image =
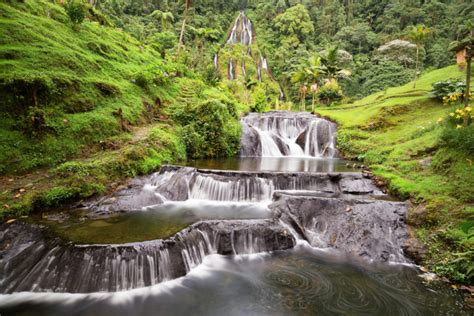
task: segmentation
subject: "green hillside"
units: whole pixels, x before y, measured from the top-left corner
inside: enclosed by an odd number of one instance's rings
[[[159,48],[139,41],[120,29],[109,25],[107,17],[89,6],[86,19],[79,25],[73,25],[62,6],[46,0],[36,1],[31,0],[22,2],[0,3],[0,130],[0,213],[2,217],[11,214],[26,214],[36,208],[51,207],[106,191],[116,186],[123,179],[155,170],[164,162],[170,163],[190,157],[207,157],[234,156],[238,150],[240,133],[238,121],[240,111],[247,111],[249,105],[237,102],[231,93],[202,81],[186,64],[174,61],[171,55],[163,57]]]
[[[411,224],[415,226],[417,235],[428,247],[426,263],[438,273],[464,282],[469,272],[472,278],[473,258],[473,241],[471,237],[474,217],[474,169],[472,151],[472,141],[463,147],[452,147],[443,140],[443,134],[451,128],[438,121],[441,117],[445,121],[448,114],[457,109],[427,96],[434,82],[454,78],[464,78],[465,72],[460,72],[456,65],[426,73],[420,78],[415,90],[412,83],[399,87],[390,88],[383,92],[376,93],[353,103],[327,108],[320,108],[316,111],[321,115],[339,123],[338,144],[347,158],[360,160],[386,183],[391,192],[403,198],[410,198],[413,203],[409,219]]]

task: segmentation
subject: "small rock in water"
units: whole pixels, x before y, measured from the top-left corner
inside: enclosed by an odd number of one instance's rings
[[[351,212],[352,210],[352,208],[351,207],[347,207],[346,210],[346,212]]]
[[[440,279],[438,277],[436,274],[429,272],[428,273],[424,273],[419,275],[424,281],[428,282],[432,282]]]

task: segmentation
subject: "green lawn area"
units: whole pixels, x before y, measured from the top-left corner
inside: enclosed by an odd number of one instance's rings
[[[372,169],[374,175],[383,179],[392,193],[404,199],[409,199],[414,203],[409,215],[409,222],[416,227],[417,235],[428,248],[425,264],[438,273],[460,282],[472,283],[474,267],[474,241],[472,237],[474,230],[474,158],[465,151],[447,146],[439,139],[445,126],[436,122],[441,117],[445,117],[454,109],[428,97],[432,83],[451,78],[464,78],[465,73],[460,71],[456,65],[424,74],[418,80],[415,89],[412,82],[400,87],[396,87],[371,95],[352,104],[317,109],[317,113],[339,123],[338,144],[347,158],[360,160]]]

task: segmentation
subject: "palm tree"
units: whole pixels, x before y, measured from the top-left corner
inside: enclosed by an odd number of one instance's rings
[[[431,30],[423,25],[416,25],[418,26],[413,26],[409,31],[408,36],[411,41],[416,45],[416,55],[415,72],[414,83],[413,88],[416,88],[416,81],[418,77],[419,67],[419,54],[420,48],[422,48],[423,47],[426,40],[429,36],[431,32]]]
[[[163,12],[159,10],[154,10],[149,16],[161,22],[161,27],[163,32],[164,31],[168,30],[169,26],[173,21],[174,23],[174,17],[172,13],[170,12]]]
[[[300,109],[304,110],[305,109],[305,105],[307,89],[306,85],[308,80],[308,74],[306,70],[305,64],[301,64],[296,67],[296,70],[293,71],[291,75],[291,83],[300,85],[299,86],[298,90],[298,94],[300,98]]]
[[[348,71],[339,66],[338,51],[338,46],[333,46],[327,48],[325,53],[320,54],[320,61],[321,65],[319,68],[321,74],[328,79],[333,80],[337,80],[337,78],[343,76]]]

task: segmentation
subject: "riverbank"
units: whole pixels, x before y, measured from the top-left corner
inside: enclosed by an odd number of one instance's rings
[[[422,261],[430,270],[457,282],[472,284],[474,275],[474,240],[472,235],[474,224],[474,168],[472,157],[462,151],[445,146],[440,139],[443,128],[437,121],[441,117],[446,117],[453,108],[428,97],[432,83],[450,78],[463,78],[464,74],[455,66],[445,68],[428,73],[420,77],[415,90],[412,82],[402,87],[389,88],[385,91],[374,94],[352,104],[317,109],[317,114],[339,123],[338,146],[347,158],[361,161],[372,170],[375,175],[385,182],[391,193],[413,202],[408,216],[410,224],[415,227],[417,236],[425,245],[426,249],[419,252],[423,255]]]

